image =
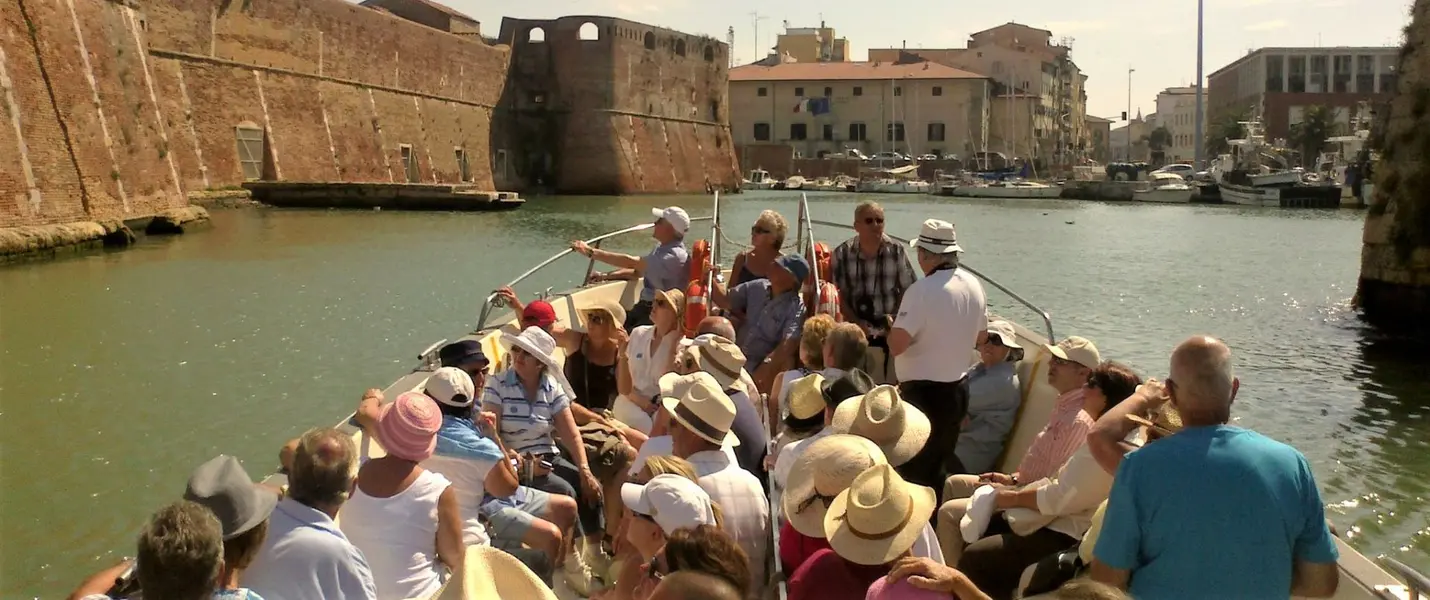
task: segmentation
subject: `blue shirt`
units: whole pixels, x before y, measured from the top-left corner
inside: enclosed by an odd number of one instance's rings
[[[1224,425],[1187,429],[1127,454],[1116,474],[1094,554],[1097,560],[1115,569],[1131,570],[1130,594],[1139,600],[1227,598],[1289,598],[1293,562],[1334,563],[1339,555],[1325,521],[1323,505],[1310,466],[1296,449],[1246,429]]]
[[[673,241],[657,245],[645,258],[645,266],[643,274],[643,285],[640,295],[641,301],[652,301],[656,291],[663,291],[677,289],[683,292],[689,283],[689,274],[687,265],[688,255],[682,240],[678,239]]]
[[[242,574],[243,586],[269,600],[322,600],[326,598],[362,599],[375,600],[377,596],[371,572],[361,551],[351,544],[328,515],[289,497],[278,502],[270,517],[267,537],[252,565]]]
[[[778,296],[772,296],[772,289],[767,278],[739,284],[726,293],[733,311],[743,313],[745,317],[737,334],[737,343],[747,360],[745,367],[751,373],[785,340],[800,337],[802,330],[803,302],[800,294],[794,289]]]
[[[1020,386],[1015,363],[1004,361],[989,368],[980,363],[969,371],[969,401],[967,413],[969,424],[960,430],[955,453],[968,473],[982,473],[994,470],[996,460],[1002,452],[1009,434],[1016,420],[1021,400]]]
[[[501,436],[506,446],[520,454],[557,454],[558,450],[553,437],[555,416],[569,407],[571,401],[551,374],[544,374],[534,398],[529,401],[515,369],[507,369],[488,379],[484,390],[482,404],[500,415]]]

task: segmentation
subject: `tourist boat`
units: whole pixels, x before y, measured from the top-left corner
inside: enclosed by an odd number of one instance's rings
[[[770,176],[769,172],[762,169],[755,169],[750,171],[749,176],[742,182],[742,190],[768,190],[774,188],[777,181]]]
[[[1035,182],[1018,180],[1007,180],[984,184],[962,185],[952,189],[951,195],[963,197],[984,198],[1027,199],[1053,199],[1061,197],[1062,187]]]
[[[1053,357],[1042,348],[1057,337],[1051,314],[963,261],[961,267],[1037,315],[1036,322],[1014,324],[1018,341],[1029,352],[1016,366],[1022,386],[1022,405],[999,466],[1001,472],[1011,472],[1051,416],[1058,393],[1045,381]],[[1336,542],[1339,553],[1340,581],[1335,600],[1388,600],[1411,597],[1412,590],[1422,595],[1430,593],[1430,580],[1394,559],[1381,558],[1378,565],[1337,537]],[[561,324],[570,327],[578,326],[580,311],[601,301],[616,301],[629,308],[637,301],[642,284],[640,280],[593,284],[543,296],[553,306]],[[498,296],[494,292],[485,298],[473,331],[459,338],[479,340],[494,372],[504,368],[509,360],[507,350],[499,341],[503,332],[519,332],[517,314],[499,314]],[[438,352],[449,340],[436,341],[417,353],[414,369],[383,389],[386,397],[391,399],[404,392],[420,390],[427,378],[439,365]],[[816,242],[814,226],[819,226],[829,242],[845,238],[852,228],[848,223],[811,219],[807,198],[801,197],[797,226],[801,252],[808,253]],[[350,424],[351,415],[339,420],[337,427],[354,435],[363,461],[384,455],[383,450],[374,438]],[[719,194],[715,195],[714,216],[693,218],[692,237],[701,226],[712,227],[708,233],[714,256],[721,257]],[[774,561],[775,573],[780,573],[777,553],[780,518],[780,489],[771,490],[772,543],[768,546],[773,556],[754,559]],[[654,224],[647,222],[593,237],[586,242],[595,248],[614,238],[633,235],[647,237]],[[516,287],[554,263],[575,254],[566,248],[524,272],[506,285]],[[454,581],[429,600],[463,599],[458,581]],[[565,584],[558,569],[555,592],[562,600],[578,598]],[[778,577],[767,597],[785,598],[784,582]],[[286,484],[285,475],[273,474],[264,481],[273,485]],[[584,258],[587,277],[594,270],[595,262]],[[907,244],[907,240],[890,234],[896,241]]]
[[[1159,173],[1153,172],[1147,188],[1134,190],[1133,199],[1142,202],[1171,203],[1188,203],[1197,189],[1187,184],[1184,178],[1177,174],[1165,172]]]

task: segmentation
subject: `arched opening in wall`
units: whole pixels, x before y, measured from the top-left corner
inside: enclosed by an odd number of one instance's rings
[[[599,27],[593,23],[587,22],[580,26],[578,33],[578,39],[585,41],[592,41],[600,39],[600,34]]]
[[[686,56],[686,42],[682,39],[677,39],[675,43],[675,53],[679,56]]]
[[[528,43],[541,43],[546,41],[544,29],[540,27],[533,27],[528,32]]]
[[[656,38],[652,32],[646,32],[644,35],[644,45],[646,49],[650,50],[654,50],[656,47]]]
[[[258,180],[262,178],[264,159],[266,152],[264,131],[252,122],[243,122],[235,126],[235,131],[238,161],[244,181]]]
[[[709,46],[706,46],[703,51],[704,57],[705,62],[713,62],[715,58],[715,53],[713,47]]]

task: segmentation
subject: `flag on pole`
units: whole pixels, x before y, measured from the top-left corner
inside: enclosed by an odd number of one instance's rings
[[[815,115],[825,114],[831,112],[830,98],[825,97],[802,99],[794,106],[793,111],[795,113],[809,112]]]

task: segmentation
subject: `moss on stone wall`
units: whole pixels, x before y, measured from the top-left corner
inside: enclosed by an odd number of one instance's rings
[[[1405,29],[1405,43],[1399,55],[1398,73],[1400,77],[1396,98],[1392,101],[1377,179],[1376,194],[1371,206],[1373,215],[1391,214],[1395,216],[1387,235],[1401,261],[1408,261],[1416,248],[1430,246],[1430,163],[1426,162],[1430,154],[1430,0],[1417,0],[1411,8],[1411,22]]]

